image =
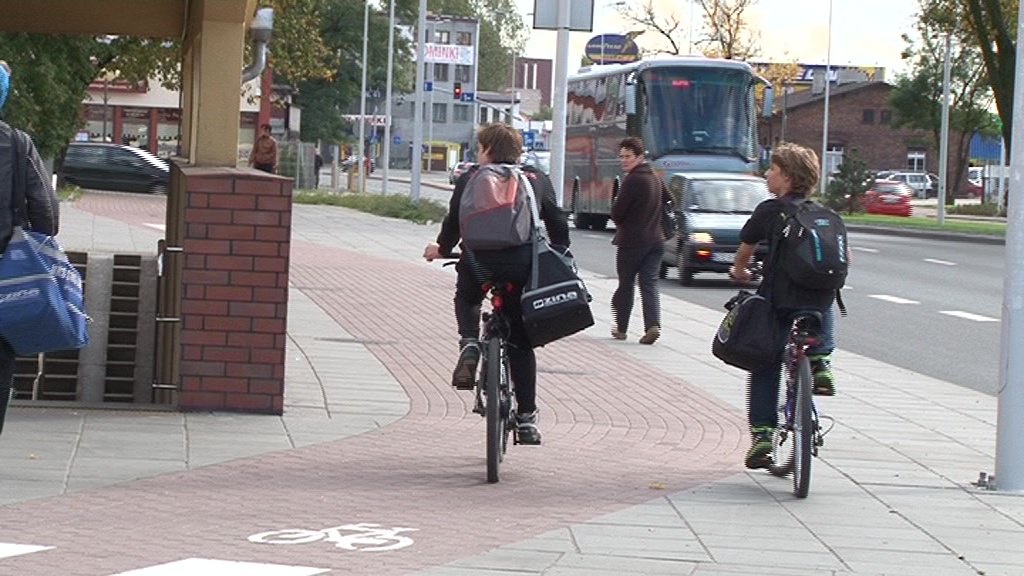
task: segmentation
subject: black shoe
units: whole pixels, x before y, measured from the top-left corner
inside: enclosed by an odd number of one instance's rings
[[[480,357],[480,351],[477,339],[462,339],[460,342],[461,349],[457,364],[452,377],[452,385],[459,390],[471,390],[475,387],[477,367]]]
[[[530,445],[537,445],[541,444],[541,435],[536,425],[537,419],[537,412],[536,410],[528,414],[516,414],[515,418],[516,422],[516,432],[519,444]]]

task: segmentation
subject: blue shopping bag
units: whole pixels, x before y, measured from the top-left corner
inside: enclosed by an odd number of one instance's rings
[[[89,320],[85,312],[81,277],[53,237],[16,227],[9,243],[0,260],[0,334],[20,356],[60,350],[83,348],[88,342],[87,324]]]

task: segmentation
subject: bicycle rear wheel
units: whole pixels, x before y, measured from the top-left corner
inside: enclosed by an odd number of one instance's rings
[[[801,356],[798,361],[795,387],[793,439],[794,443],[793,492],[799,498],[806,498],[809,492],[814,429],[814,423],[812,417],[812,390],[813,382],[809,359],[805,356]]]
[[[502,408],[500,379],[502,370],[500,352],[501,344],[499,338],[490,338],[485,342],[486,364],[485,373],[486,409],[487,436],[486,441],[487,467],[487,482],[494,483],[499,482],[499,468],[502,457],[505,419],[502,413]]]

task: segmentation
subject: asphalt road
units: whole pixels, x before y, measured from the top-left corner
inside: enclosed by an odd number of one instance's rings
[[[998,385],[1001,336],[1000,331],[1003,288],[1003,246],[869,234],[850,233],[854,262],[843,295],[850,315],[839,319],[837,330],[838,347],[855,353],[993,395]],[[711,308],[720,308],[736,288],[724,274],[698,274],[692,287],[680,286],[672,269],[668,278],[661,281],[662,297],[675,297]],[[572,230],[573,251],[582,267],[594,272],[614,277],[614,248],[610,243],[613,233]]]

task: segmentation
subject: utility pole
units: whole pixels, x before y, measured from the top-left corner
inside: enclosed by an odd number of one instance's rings
[[[369,17],[369,2],[367,2],[364,9],[364,27],[362,61],[360,105],[360,115],[359,140],[357,158],[359,166],[359,182],[357,185],[359,191],[365,193],[366,169],[365,154],[366,104],[367,80],[368,27]]]
[[[948,156],[950,89],[951,61],[951,33],[947,32],[945,40],[945,50],[943,80],[943,98],[941,114],[941,126],[939,160],[939,189],[937,195],[938,204],[937,211],[937,224],[944,225],[946,194],[950,189],[948,181]]]
[[[392,84],[394,49],[395,11],[395,0],[390,0],[387,78],[386,83],[385,130],[384,143],[383,168],[382,193],[386,195],[388,191],[390,156],[392,141],[391,131],[392,117]]]
[[[828,35],[828,41],[827,56],[824,83],[824,113],[823,126],[821,164],[822,168],[819,180],[820,189],[819,194],[821,198],[825,197],[828,175],[827,149],[828,143],[829,119],[830,82],[831,70],[830,66],[831,48],[832,10],[833,4],[832,0],[829,0]]]
[[[996,450],[996,485],[1000,491],[1024,491],[1024,240],[1021,236],[1024,224],[1024,204],[1021,200],[1024,189],[1024,107],[1016,106],[1013,112],[1013,127],[1011,143],[1010,181],[1004,269],[1004,297],[1002,315],[1000,378],[997,394],[998,404]],[[1017,41],[1015,94],[1024,94],[1024,42]],[[1024,38],[1024,11],[1018,11],[1018,38]]]
[[[553,123],[553,130],[549,147],[552,151],[551,172],[550,176],[555,188],[559,207],[563,207],[565,182],[564,174],[566,131],[567,86],[569,58],[570,20],[570,0],[558,0],[557,23],[557,46],[555,64],[555,69]]]
[[[427,4],[427,0],[419,0],[419,14],[417,31],[416,90],[414,117],[414,131],[411,151],[412,163],[410,194],[411,201],[419,203],[422,165],[423,125],[423,106],[425,45]]]

